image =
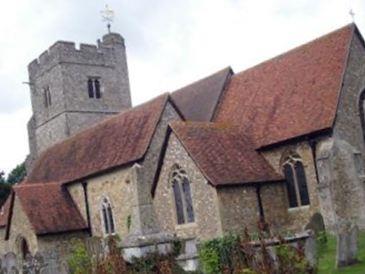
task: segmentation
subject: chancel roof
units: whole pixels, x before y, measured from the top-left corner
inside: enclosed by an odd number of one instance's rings
[[[215,122],[227,122],[239,126],[247,135],[251,136],[258,148],[282,142],[297,137],[329,129],[333,126],[339,97],[351,41],[356,27],[351,24],[283,54],[249,69],[234,75],[222,97],[221,103],[218,108]]]

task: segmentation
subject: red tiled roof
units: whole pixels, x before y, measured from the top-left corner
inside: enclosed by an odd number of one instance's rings
[[[215,112],[218,103],[225,86],[232,73],[231,67],[228,67],[211,75],[210,76],[195,82],[172,93],[171,96],[172,100],[184,116],[185,120],[198,121],[211,121]]]
[[[168,94],[164,94],[155,99],[134,108],[98,124],[62,142],[51,147],[42,154],[37,161],[31,173],[28,177],[28,183],[53,181],[58,182],[67,182],[76,180],[114,167],[123,165],[141,159],[144,155],[148,147],[165,105],[168,99]]]
[[[279,56],[233,76],[218,108],[215,120],[219,122],[228,122],[240,126],[243,131],[252,137],[257,147],[261,147],[287,140],[293,138],[331,128],[334,122],[343,75],[345,69],[351,40],[355,29],[355,25],[349,25]]]
[[[63,188],[61,184],[57,183],[42,184],[22,184],[14,187],[15,195],[19,198],[22,208],[25,212],[37,235],[52,233],[57,233],[69,231],[74,231],[86,229],[87,225],[76,206],[67,189]]]
[[[199,122],[173,122],[170,126],[189,154],[210,183],[216,186],[247,183],[279,181],[284,179],[273,170],[273,169],[259,153],[254,150],[254,147],[250,140],[246,137],[235,127],[217,123]]]

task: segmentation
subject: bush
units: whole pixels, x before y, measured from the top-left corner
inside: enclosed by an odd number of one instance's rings
[[[244,260],[243,254],[240,248],[240,238],[235,235],[232,234],[216,239],[202,243],[199,248],[199,258],[203,272],[208,274],[215,273],[222,273],[231,272],[238,267],[243,266]]]
[[[88,253],[85,244],[80,240],[73,240],[71,244],[73,246],[71,254],[68,259],[68,263],[69,267],[71,273],[75,274],[79,274],[92,273],[92,262],[91,258]]]
[[[254,238],[246,232],[243,238],[235,235],[230,235],[204,242],[199,247],[199,259],[201,267],[204,273],[211,274],[252,274],[256,273],[265,274],[305,274],[314,273],[314,271],[310,266],[305,257],[303,246],[294,247],[281,240],[279,245],[275,248],[269,247],[265,238],[270,236],[266,230],[264,231],[259,231],[257,235],[259,239],[254,246],[250,239]],[[273,258],[270,249],[274,249],[276,254],[276,259]]]

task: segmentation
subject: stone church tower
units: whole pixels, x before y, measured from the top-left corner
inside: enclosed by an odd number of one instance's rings
[[[40,153],[52,145],[65,139],[84,129],[93,125],[103,119],[131,107],[131,101],[125,45],[123,37],[116,33],[110,33],[103,36],[102,41],[98,40],[98,45],[81,44],[79,49],[75,48],[75,43],[58,41],[28,66],[32,108],[33,114],[28,124],[30,154],[27,160],[28,168]]]

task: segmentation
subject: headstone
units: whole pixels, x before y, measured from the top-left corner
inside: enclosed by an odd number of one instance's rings
[[[336,264],[338,268],[346,266],[357,263],[358,240],[358,228],[355,224],[355,226],[352,226],[346,230],[342,230],[337,236],[337,253]]]
[[[352,227],[349,233],[348,242],[348,263],[351,264],[357,263],[358,243],[358,228],[356,225]]]
[[[304,248],[305,256],[310,265],[310,266],[314,267],[317,263],[317,251],[315,235],[311,234],[309,234],[309,236],[305,241]]]
[[[321,214],[317,212],[318,213],[313,214],[313,215],[310,220],[310,222],[306,225],[305,229],[308,230],[312,230],[315,234],[316,235],[320,234],[321,232],[325,232],[325,227],[323,218]]]
[[[7,253],[4,257],[4,267],[6,271],[6,273],[13,273],[10,271],[14,271],[14,267],[16,269],[17,264],[16,255],[14,253],[10,252],[11,253]]]

